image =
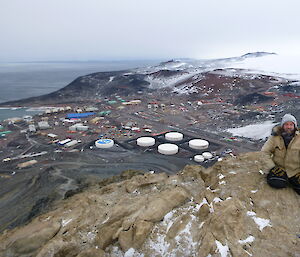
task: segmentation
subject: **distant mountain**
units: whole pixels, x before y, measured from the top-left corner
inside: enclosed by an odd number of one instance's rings
[[[235,101],[237,95],[244,95],[263,92],[274,86],[279,85],[284,86],[288,84],[289,80],[260,74],[243,69],[227,68],[234,67],[235,62],[240,62],[248,58],[257,58],[269,55],[275,55],[275,53],[259,52],[248,53],[239,57],[206,60],[186,59],[181,59],[171,60],[152,66],[130,70],[111,72],[103,72],[95,73],[79,77],[62,89],[46,95],[4,103],[0,104],[0,106],[14,106],[67,103],[97,99],[111,96],[115,94],[122,96],[129,96],[144,95],[148,93],[153,93],[159,95],[184,95],[191,98],[206,98],[208,99],[221,96]]]
[[[261,57],[269,55],[276,55],[276,53],[262,52],[255,52],[251,53],[248,53],[241,56],[241,58],[254,58]]]

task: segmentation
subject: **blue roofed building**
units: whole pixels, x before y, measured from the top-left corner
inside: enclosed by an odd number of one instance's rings
[[[73,113],[67,114],[67,118],[69,119],[76,118],[85,118],[90,116],[95,115],[95,112],[87,112],[83,113]]]

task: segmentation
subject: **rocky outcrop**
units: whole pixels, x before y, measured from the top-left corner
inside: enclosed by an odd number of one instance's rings
[[[265,183],[266,159],[262,152],[244,154],[238,157],[225,159],[206,169],[200,166],[188,166],[177,175],[168,175],[164,173],[137,175],[131,178],[106,185],[98,184],[65,200],[52,211],[38,217],[24,227],[4,232],[0,237],[0,256],[44,257],[73,256],[170,256],[300,256],[300,197],[291,188],[276,190],[271,188]]]
[[[123,96],[132,95],[136,95],[138,91],[142,91],[149,92],[148,85],[150,84],[145,79],[145,74],[138,74],[129,70],[125,70],[123,71],[101,72],[90,74],[76,78],[76,79],[66,86],[58,90],[45,95],[37,96],[19,100],[0,103],[0,106],[24,106],[29,105],[29,106],[45,104],[60,104],[79,103],[86,104],[86,99],[90,99],[101,93],[102,96],[110,96],[114,94],[120,94]]]

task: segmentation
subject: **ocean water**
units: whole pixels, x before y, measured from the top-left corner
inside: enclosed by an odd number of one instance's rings
[[[75,62],[55,62],[23,63],[0,63],[0,103],[46,94],[57,90],[67,85],[78,77],[84,75],[96,72],[124,70],[158,64],[161,60],[136,60],[134,61],[97,61]],[[25,115],[32,115],[40,112],[38,111],[24,108],[12,109],[2,108],[0,111],[0,120],[12,117],[21,117]]]
[[[0,108],[0,121],[3,120],[10,118],[15,117],[31,116],[38,114],[43,112],[43,111],[39,109],[25,108]]]

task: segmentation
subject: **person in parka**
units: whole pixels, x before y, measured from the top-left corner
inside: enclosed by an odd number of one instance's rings
[[[300,195],[300,132],[297,125],[297,120],[293,115],[289,114],[285,114],[282,119],[281,125],[274,127],[271,135],[263,146],[261,150],[266,153],[269,157],[272,168],[267,176],[267,183],[271,186],[275,188],[285,188],[290,184],[296,192]]]

